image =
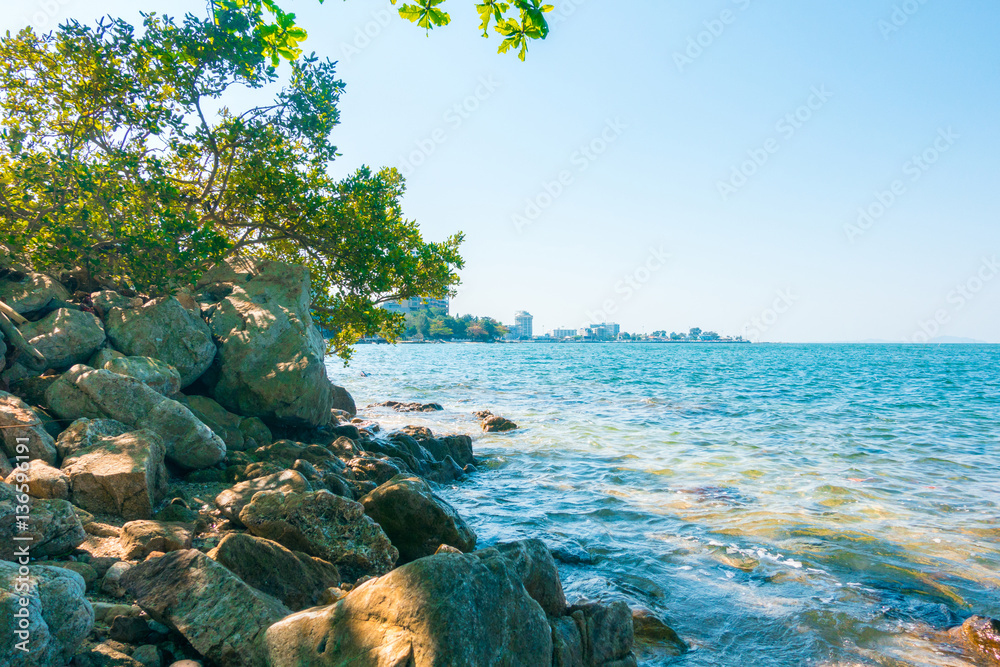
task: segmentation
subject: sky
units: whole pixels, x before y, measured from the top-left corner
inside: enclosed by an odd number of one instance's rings
[[[461,229],[466,267],[451,310],[512,322],[516,310],[533,313],[535,333],[608,320],[631,332],[706,330],[776,342],[814,342],[876,339],[921,342],[939,335],[1000,342],[1000,47],[996,39],[1000,3],[966,0],[849,0],[804,3],[799,0],[555,0],[549,39],[531,45],[526,63],[496,53],[498,38],[482,39],[471,0],[446,0],[453,23],[428,34],[394,15],[388,0],[282,0],[310,33],[305,49],[337,61],[346,90],[334,139],[342,154],[332,169],[345,176],[362,165],[398,167],[407,178],[404,213],[419,222],[425,238],[438,241]],[[108,13],[138,21],[138,10],[205,14],[205,0],[3,0],[0,30],[50,29],[68,16],[86,22]],[[238,92],[233,107],[261,101]]]

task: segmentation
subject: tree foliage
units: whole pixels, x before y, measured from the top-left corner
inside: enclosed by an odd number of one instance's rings
[[[490,38],[490,26],[502,37],[497,53],[515,53],[521,61],[525,60],[529,43],[533,40],[543,40],[549,35],[549,26],[544,15],[553,11],[553,5],[543,4],[538,0],[483,0],[474,4],[481,21],[480,27],[483,37]],[[281,57],[292,61],[302,53],[299,44],[306,38],[306,32],[295,23],[295,14],[285,11],[273,0],[212,0],[212,6],[221,21],[231,14],[250,16],[268,56],[276,66]],[[452,18],[442,7],[446,0],[414,0],[398,4],[398,12],[401,17],[428,31],[434,28],[448,25]],[[397,0],[390,0],[391,4],[397,5]]]
[[[470,340],[480,342],[490,342],[502,337],[508,330],[503,325],[489,317],[478,318],[468,314],[455,317],[451,317],[443,310],[430,307],[408,313],[405,318],[405,336],[413,339],[436,340]]]
[[[424,242],[415,222],[404,219],[399,202],[405,183],[396,170],[363,168],[340,182],[328,174],[329,163],[339,154],[329,138],[338,121],[337,103],[345,85],[335,77],[334,64],[311,56],[292,59],[287,83],[269,103],[238,111],[225,106],[223,97],[237,89],[254,92],[279,81],[274,60],[298,55],[287,47],[300,34],[287,14],[281,31],[263,30],[255,13],[233,3],[212,20],[145,15],[141,32],[121,19],[105,19],[93,27],[71,21],[46,36],[27,30],[0,40],[0,240],[43,271],[73,271],[83,285],[108,286],[154,295],[168,293],[195,280],[209,266],[230,255],[274,258],[305,264],[313,274],[313,307],[320,325],[332,332],[331,347],[346,359],[353,343],[365,334],[397,339],[403,319],[377,307],[379,303],[416,295],[445,296],[458,281],[460,233],[438,243]]]

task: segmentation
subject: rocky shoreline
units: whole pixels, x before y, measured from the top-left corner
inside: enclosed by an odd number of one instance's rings
[[[17,667],[58,665],[103,666],[482,665],[635,666],[633,613],[623,601],[567,603],[553,557],[541,541],[527,540],[478,549],[476,533],[434,489],[437,483],[474,483],[477,462],[469,435],[440,436],[418,426],[387,433],[375,422],[359,418],[351,394],[327,379],[322,339],[309,314],[310,284],[304,268],[275,262],[222,265],[174,296],[151,299],[104,289],[84,292],[69,278],[39,274],[6,259],[0,270],[0,476],[0,663]],[[400,410],[434,410],[441,406],[392,405]],[[641,627],[659,622],[639,615]],[[496,417],[503,430],[514,424]]]

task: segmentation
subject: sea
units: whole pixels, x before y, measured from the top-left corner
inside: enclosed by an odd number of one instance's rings
[[[349,367],[329,358],[330,376],[354,395],[362,414],[389,430],[409,424],[428,426],[436,433],[468,433],[482,462],[477,472],[438,490],[478,533],[480,546],[525,538],[541,538],[555,554],[568,599],[621,599],[654,612],[674,629],[689,647],[684,654],[654,644],[637,647],[640,665],[716,666],[721,665],[970,665],[969,659],[948,644],[944,631],[972,615],[1000,616],[1000,345],[607,344],[447,344],[359,346]],[[502,434],[483,434],[472,412],[484,408],[517,422],[518,430]],[[386,400],[440,402],[442,412],[401,414],[367,405]]]

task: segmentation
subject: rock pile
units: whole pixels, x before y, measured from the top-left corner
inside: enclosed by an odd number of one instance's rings
[[[251,266],[229,263],[212,270],[191,288],[154,299],[105,291],[75,294],[49,275],[5,267],[0,273],[0,385],[0,440],[0,663],[17,667],[200,664],[229,666],[304,665],[634,665],[632,615],[623,603],[567,605],[552,555],[541,542],[529,540],[477,550],[477,535],[433,486],[476,472],[470,436],[438,436],[423,426],[382,433],[377,424],[356,419],[354,400],[326,377],[323,340],[310,317],[308,271],[275,261]],[[439,404],[381,404],[402,412],[441,410]],[[27,653],[14,646],[22,627],[29,638]]]

